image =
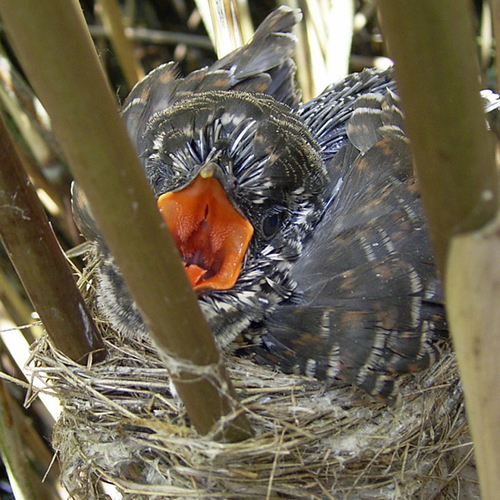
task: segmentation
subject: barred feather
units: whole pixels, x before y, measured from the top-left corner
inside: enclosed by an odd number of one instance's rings
[[[288,371],[324,379],[331,383],[347,381],[386,401],[393,399],[398,375],[427,368],[438,355],[437,343],[447,333],[443,302],[409,150],[391,71],[365,70],[327,88],[317,99],[299,105],[292,58],[296,41],[291,31],[301,17],[299,11],[281,6],[264,21],[250,43],[211,66],[181,78],[174,64],[165,64],[152,72],[132,90],[124,105],[123,116],[156,196],[188,186],[207,162],[216,165],[215,173],[233,206],[251,222],[255,231],[236,284],[229,290],[214,290],[200,294],[199,303],[220,346],[227,347],[238,335],[245,337],[255,360]],[[118,269],[97,228],[82,193],[76,187],[73,201],[76,221],[100,259],[98,283],[100,307],[116,328],[130,335],[146,335],[146,329]],[[264,222],[272,217],[277,227],[270,237],[264,230]]]

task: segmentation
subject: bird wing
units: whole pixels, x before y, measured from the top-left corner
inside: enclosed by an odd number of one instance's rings
[[[385,94],[369,94],[357,100],[345,125],[347,143],[334,157],[329,166],[329,172],[336,186],[321,220],[304,244],[303,252],[292,268],[292,277],[301,296],[299,304],[279,306],[266,320],[263,341],[265,348],[258,354],[285,370],[333,380],[338,379],[347,380],[384,399],[390,398],[394,390],[394,374],[420,370],[428,366],[436,356],[435,337],[446,328],[439,283],[433,263],[431,248],[415,179],[407,140],[401,129],[402,119],[394,94],[389,91]]]
[[[295,64],[292,58],[296,43],[296,37],[291,32],[293,28],[301,19],[300,10],[282,6],[271,13],[263,22],[256,31],[253,38],[246,45],[232,52],[211,66],[193,72],[181,79],[176,63],[168,63],[160,66],[151,72],[133,88],[124,103],[122,113],[131,137],[139,152],[143,150],[143,135],[150,119],[157,113],[169,108],[186,97],[204,92],[226,90],[233,90],[265,93],[290,106],[297,104],[301,96],[295,84]]]
[[[281,102],[293,106],[299,102],[300,94],[295,81],[296,66],[292,58],[296,47],[297,37],[292,33],[293,27],[301,21],[302,15],[299,9],[292,9],[286,6],[281,6],[275,10],[261,23],[250,42],[239,49],[232,52],[211,66],[210,71],[222,69],[229,71],[232,76],[231,80],[233,84],[253,78],[257,75],[266,74],[270,76],[269,86],[265,92]]]
[[[394,90],[396,84],[392,78],[392,69],[382,70],[368,68],[360,72],[349,75],[341,81],[329,86],[317,97],[309,102],[298,105],[295,112],[315,135],[323,153],[324,160],[327,164],[339,150],[347,144],[346,124],[353,114],[354,104],[361,96],[372,93],[386,93],[388,89]],[[367,119],[366,115],[363,119]]]

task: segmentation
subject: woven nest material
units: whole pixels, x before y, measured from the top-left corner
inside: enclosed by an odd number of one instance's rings
[[[315,380],[281,374],[238,357],[228,356],[225,361],[238,394],[255,432],[255,437],[242,443],[222,444],[196,434],[178,397],[172,394],[168,373],[149,339],[124,339],[108,327],[103,327],[103,333],[109,353],[106,362],[90,367],[82,367],[63,356],[43,338],[33,346],[32,372],[45,383],[45,390],[56,395],[64,408],[54,430],[53,445],[59,456],[65,486],[75,499],[108,499],[102,491],[101,482],[112,483],[126,499],[291,499],[323,500],[334,499],[480,499],[463,403],[462,391],[453,354],[449,351],[428,371],[402,380],[398,401],[391,408],[380,404],[351,386],[328,388]]]

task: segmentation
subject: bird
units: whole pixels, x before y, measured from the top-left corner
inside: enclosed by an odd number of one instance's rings
[[[439,356],[441,340],[448,335],[444,302],[404,126],[392,70],[365,69],[327,87],[318,97],[303,103],[295,81],[296,66],[292,58],[297,40],[292,30],[301,19],[301,10],[280,6],[261,23],[250,42],[209,66],[182,77],[175,63],[165,63],[152,71],[132,89],[121,111],[161,212],[176,244],[190,282],[216,342],[223,351],[243,353],[256,362],[284,372],[315,378],[329,384],[350,383],[383,402],[394,401],[400,376],[429,368]],[[82,189],[73,186],[73,214],[79,229],[89,242],[96,261],[98,307],[116,330],[128,336],[147,336],[147,330],[112,255],[94,219]]]

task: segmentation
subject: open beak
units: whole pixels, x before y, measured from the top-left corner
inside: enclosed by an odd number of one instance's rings
[[[182,258],[189,279],[195,291],[230,289],[237,281],[245,254],[254,231],[252,225],[235,210],[218,180],[202,171],[189,186],[179,191],[166,193],[160,196],[157,202],[160,211],[175,241]]]

